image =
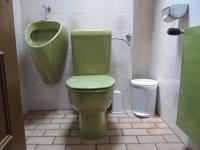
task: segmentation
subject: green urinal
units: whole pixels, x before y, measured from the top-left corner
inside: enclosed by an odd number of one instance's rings
[[[33,61],[41,77],[44,82],[50,84],[59,82],[62,76],[64,69],[66,60],[67,52],[67,31],[64,25],[64,23],[56,21],[37,21],[39,22],[35,22],[28,25],[25,31],[25,39],[31,49],[31,53]]]

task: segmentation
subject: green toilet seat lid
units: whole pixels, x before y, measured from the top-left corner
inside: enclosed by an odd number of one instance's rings
[[[116,81],[115,79],[107,75],[84,75],[82,76],[74,76],[70,78],[66,81],[66,85],[71,88],[74,89],[100,89],[112,87],[115,83]]]

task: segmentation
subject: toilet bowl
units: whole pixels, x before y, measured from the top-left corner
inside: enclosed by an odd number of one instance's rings
[[[30,52],[34,63],[42,79],[45,83],[55,83],[59,82],[63,73],[66,60],[67,52],[67,31],[64,25],[64,23],[56,21],[38,21],[32,23],[28,25],[25,31],[25,39],[27,43],[31,49]]]
[[[108,75],[110,62],[111,44],[111,31],[101,30],[75,30],[71,32],[72,46],[72,50],[74,69],[74,74],[76,75],[70,78],[65,82],[67,87],[70,101],[74,109],[79,112],[80,136],[85,139],[96,139],[101,137],[105,135],[106,127],[106,120],[105,115],[106,109],[111,105],[112,101],[113,88],[115,84],[115,79]]]

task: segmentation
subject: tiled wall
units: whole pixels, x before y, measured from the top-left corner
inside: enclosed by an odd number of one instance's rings
[[[132,64],[133,68],[133,77],[135,78],[140,77],[144,77],[142,78],[148,77],[149,62],[149,58],[151,47],[151,38],[152,22],[151,24],[152,16],[152,1],[154,0],[134,0],[134,15],[133,30],[134,34],[133,41],[133,48],[132,52],[133,62]]]
[[[14,17],[15,33],[16,42],[17,54],[18,64],[20,76],[21,93],[22,103],[23,112],[24,114],[27,113],[28,109],[27,105],[25,87],[24,72],[23,67],[24,51],[23,36],[21,20],[21,5],[20,0],[13,0],[13,7]]]
[[[181,67],[183,43],[182,44],[183,36],[178,36],[176,37],[167,35],[167,29],[171,27],[183,27],[191,26],[200,25],[200,20],[199,22],[200,14],[200,4],[195,0],[162,0],[164,1],[156,0],[152,0],[152,7],[148,7],[151,5],[146,5],[148,0],[135,0],[135,2],[139,3],[145,7],[142,11],[151,8],[152,13],[144,18],[146,24],[152,25],[151,29],[145,33],[151,35],[146,38],[141,39],[139,45],[141,47],[133,49],[133,53],[134,57],[138,57],[141,61],[134,60],[133,62],[139,69],[135,71],[133,67],[133,73],[134,71],[133,77],[147,77],[155,79],[159,81],[158,102],[158,112],[161,116],[170,126],[181,138],[186,144],[192,145],[185,134],[176,126],[176,118],[177,114],[178,100],[180,81]],[[183,18],[179,21],[175,21],[171,23],[165,23],[161,18],[160,13],[162,9],[171,4],[178,3],[185,3],[190,3],[190,8],[189,15]],[[143,31],[142,24],[144,23],[140,22],[136,29],[137,30]],[[141,65],[137,64],[142,62],[143,62]],[[139,54],[144,52],[144,55]],[[139,18],[143,19],[141,15]],[[151,47],[148,49],[146,48]],[[135,52],[140,51],[137,53]]]
[[[27,24],[44,18],[44,11],[41,6],[45,4],[49,5],[52,9],[52,11],[49,17],[55,20],[63,21],[68,29],[69,33],[73,29],[98,28],[111,29],[114,37],[125,38],[125,34],[132,33],[133,19],[133,1],[131,0],[88,0],[58,0],[60,1],[52,0],[20,0],[21,4],[21,18],[22,30],[17,31],[22,35]],[[26,100],[29,110],[61,109],[67,109],[71,108],[68,98],[67,89],[66,91],[65,82],[73,73],[71,47],[69,44],[69,52],[67,57],[67,61],[64,74],[62,79],[59,83],[52,85],[48,85],[44,84],[35,68],[28,50],[29,49],[24,41],[23,47],[24,45],[24,56],[22,60],[22,64],[24,73],[23,79],[26,81],[23,84],[26,91]],[[123,104],[125,109],[129,109],[130,82],[132,75],[131,59],[130,50],[124,42],[113,40],[111,74],[118,79],[118,82],[116,88],[122,90],[123,98]],[[19,22],[17,25],[21,23]]]

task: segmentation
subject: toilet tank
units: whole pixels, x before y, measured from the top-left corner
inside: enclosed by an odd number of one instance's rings
[[[111,48],[112,32],[108,30],[74,30],[71,32],[72,48],[72,53],[73,59],[74,71],[75,75],[91,75],[106,74],[109,72],[110,62],[111,52]]]

